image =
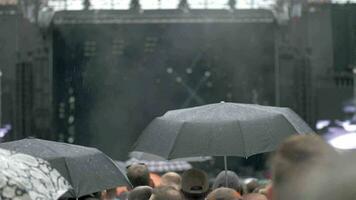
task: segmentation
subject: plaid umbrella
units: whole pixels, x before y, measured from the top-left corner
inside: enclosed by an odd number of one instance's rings
[[[185,161],[153,161],[143,160],[139,160],[135,158],[132,158],[125,162],[127,166],[134,164],[135,163],[145,163],[147,166],[150,172],[162,173],[172,171],[184,171],[192,168],[191,164]]]
[[[167,161],[167,160],[159,156],[145,152],[139,151],[133,151],[135,152],[130,152],[129,155],[130,158],[134,158],[138,160],[155,161]],[[197,156],[195,157],[187,157],[175,159],[171,159],[171,161],[178,161],[195,162],[203,162],[208,161],[214,159],[210,156]]]

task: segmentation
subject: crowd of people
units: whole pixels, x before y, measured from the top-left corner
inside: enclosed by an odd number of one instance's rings
[[[272,175],[271,180],[263,184],[259,184],[257,180],[251,179],[244,181],[238,176],[238,173],[231,171],[223,171],[217,175],[213,183],[209,183],[208,177],[206,173],[199,169],[191,169],[179,174],[175,172],[169,172],[162,175],[159,184],[155,184],[150,177],[148,167],[144,164],[136,163],[127,167],[127,176],[133,188],[108,190],[102,194],[100,198],[104,200],[218,200],[317,200],[356,199],[356,191],[353,187],[356,182],[356,173],[353,167],[354,160],[352,154],[348,153],[342,154],[338,152],[317,135],[296,135],[286,140],[271,157],[269,161],[270,170]]]

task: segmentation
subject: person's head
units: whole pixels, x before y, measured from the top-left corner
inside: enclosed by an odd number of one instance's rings
[[[150,180],[149,171],[146,165],[142,164],[131,164],[127,169],[127,176],[129,180],[134,188],[138,186],[149,186],[150,184]]]
[[[320,138],[318,135],[299,135],[291,137],[284,142],[282,144],[276,152],[271,162],[272,166],[273,192],[273,197],[275,200],[290,199],[300,199],[300,192],[305,185],[305,181],[308,174],[312,169],[331,166],[332,159],[336,157],[336,153],[334,149]]]
[[[130,191],[128,196],[128,200],[149,200],[152,194],[152,188],[148,186],[139,186]]]
[[[214,190],[207,196],[207,200],[241,200],[241,195],[233,189],[224,187],[221,187]]]
[[[268,196],[268,192],[270,185],[271,187],[271,182],[266,182],[268,183],[265,183],[261,185],[258,186],[260,187],[255,188],[253,192],[250,193],[257,193],[262,194],[266,196]]]
[[[169,186],[161,186],[154,189],[152,194],[149,200],[183,200],[183,197],[181,193],[173,187]]]
[[[265,195],[256,193],[251,193],[244,195],[242,199],[243,200],[268,200],[268,199]]]
[[[214,190],[221,187],[224,187],[233,189],[241,194],[242,190],[242,188],[239,177],[238,176],[235,172],[231,171],[224,172],[226,171],[221,171],[216,178],[213,184],[212,189]],[[227,179],[227,186],[226,183],[226,177]]]
[[[181,189],[185,197],[188,198],[200,199],[205,197],[209,189],[209,185],[208,178],[207,174],[203,171],[196,169],[189,169],[182,174],[182,189]]]
[[[163,186],[171,186],[178,190],[182,189],[181,188],[181,182],[182,180],[180,175],[174,172],[167,172],[161,177],[161,181],[160,185]]]
[[[246,189],[246,193],[252,193],[255,189],[259,187],[258,179],[254,178],[247,178],[244,182]]]

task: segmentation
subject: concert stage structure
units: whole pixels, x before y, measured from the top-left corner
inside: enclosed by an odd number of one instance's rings
[[[94,145],[113,155],[124,156],[129,150],[130,145],[117,145],[120,144],[133,144],[139,134],[152,119],[168,110],[224,101],[250,102],[273,105],[274,101],[275,25],[272,13],[265,10],[230,12],[226,10],[195,10],[185,13],[180,10],[155,10],[136,13],[128,11],[68,11],[58,12],[53,19],[53,48],[54,96],[57,114],[57,130],[60,137],[73,138],[80,143]]]
[[[9,88],[3,92],[3,122],[14,126],[7,140],[11,140],[31,136],[80,144],[95,146],[117,159],[124,159],[131,146],[146,125],[155,117],[161,115],[167,110],[223,101],[284,106],[291,107],[313,126],[316,120],[331,116],[335,118],[341,117],[342,113],[337,106],[330,108],[330,105],[340,105],[345,99],[352,98],[353,78],[349,69],[355,62],[354,52],[356,37],[351,34],[356,31],[354,5],[310,5],[303,9],[302,15],[292,19],[286,24],[280,24],[273,11],[260,9],[240,10],[219,9],[201,10],[197,9],[147,10],[97,10],[57,11],[44,27],[29,23],[19,14],[11,18],[9,12],[0,15],[0,19],[6,19],[7,26],[14,28],[11,24],[20,20],[30,28],[12,30],[20,33],[17,35],[6,32],[0,32],[0,53],[14,55],[19,52],[19,57],[4,57],[8,67],[0,68],[4,72],[3,87]],[[6,41],[17,41],[18,36],[22,38],[20,43],[27,44],[16,48]],[[27,41],[42,41],[35,44],[28,44]]]

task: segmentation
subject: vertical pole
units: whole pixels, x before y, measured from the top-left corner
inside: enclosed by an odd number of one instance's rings
[[[355,107],[356,105],[356,65],[353,69],[353,101]],[[356,112],[354,112],[352,121],[354,121],[356,118]]]
[[[228,185],[228,181],[227,172],[228,169],[227,168],[227,156],[224,156],[224,160],[225,174],[225,187],[229,186]]]
[[[2,126],[2,72],[0,69],[0,129]]]
[[[275,93],[275,106],[280,106],[280,71],[279,54],[279,40],[277,31],[276,29],[274,34],[275,40],[275,59]]]

